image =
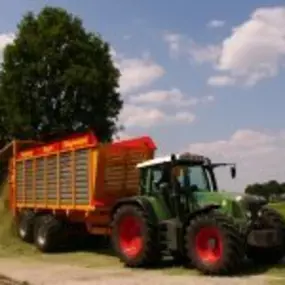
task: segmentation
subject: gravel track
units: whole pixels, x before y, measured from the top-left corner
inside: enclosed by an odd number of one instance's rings
[[[264,275],[226,278],[194,276],[185,274],[179,275],[171,275],[164,271],[138,270],[132,270],[123,268],[113,267],[95,268],[97,269],[61,264],[54,264],[47,262],[23,262],[8,258],[4,258],[0,260],[0,273],[15,280],[22,281],[26,281],[33,285],[119,285],[143,285],[147,284],[162,285],[221,285],[251,284],[258,285],[268,284],[268,278]],[[1,283],[0,279],[0,284],[8,284],[6,283]]]

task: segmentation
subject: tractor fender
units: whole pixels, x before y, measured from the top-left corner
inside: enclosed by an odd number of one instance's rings
[[[194,218],[199,215],[211,212],[212,211],[221,208],[221,205],[212,203],[203,206],[196,210],[192,212],[187,216],[186,223],[187,224]]]
[[[148,216],[154,223],[158,223],[158,219],[154,209],[150,201],[147,199],[143,197],[139,196],[134,196],[136,197],[131,197],[125,198],[118,200],[116,204],[112,207],[110,214],[112,219],[113,216],[116,211],[121,207],[127,205],[131,205],[136,206],[144,211]]]

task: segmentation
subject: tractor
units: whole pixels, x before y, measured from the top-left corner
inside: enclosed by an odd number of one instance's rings
[[[226,166],[230,167],[230,173],[233,179],[236,175],[236,168],[234,164],[220,163],[212,163],[209,158],[199,155],[184,153],[145,161],[137,165],[140,175],[140,191],[138,195],[121,199],[116,203],[111,212],[111,239],[113,247],[123,263],[130,267],[147,267],[156,265],[165,257],[169,256],[195,268],[205,274],[214,275],[224,275],[233,274],[241,269],[242,263],[246,257],[256,263],[263,263],[272,264],[277,263],[283,258],[285,251],[285,221],[279,213],[267,206],[266,200],[252,195],[238,195],[225,192],[219,192],[214,170],[218,167]]]

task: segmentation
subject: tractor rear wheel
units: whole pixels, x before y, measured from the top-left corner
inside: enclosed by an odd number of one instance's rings
[[[44,215],[46,216],[41,216],[36,219],[36,221],[34,231],[34,242],[36,246],[40,251],[45,253],[52,252],[58,250],[61,244],[62,238],[64,233],[63,232],[63,227],[62,222],[57,219],[51,215]]]
[[[132,205],[123,205],[114,214],[112,222],[112,230],[111,239],[113,247],[122,262],[123,262],[130,267],[138,267],[154,265],[160,260],[160,253],[157,236],[157,232],[155,226],[144,211],[137,207]]]
[[[245,255],[244,248],[244,240],[242,236],[232,220],[227,216],[216,211],[210,211],[212,212],[199,215],[190,221],[186,231],[185,240],[185,246],[187,250],[187,256],[191,262],[192,265],[205,274],[217,275],[230,274],[239,270]]]
[[[35,217],[35,213],[29,210],[21,212],[18,220],[17,231],[19,236],[22,240],[26,242],[31,243],[33,242],[33,232]]]
[[[285,223],[284,219],[276,210],[268,208],[263,208],[259,226],[261,227],[268,227],[278,229],[282,238],[280,239],[284,242],[279,246],[270,247],[266,248],[262,248],[248,245],[246,254],[248,258],[258,264],[265,265],[275,264],[281,261],[285,255]]]

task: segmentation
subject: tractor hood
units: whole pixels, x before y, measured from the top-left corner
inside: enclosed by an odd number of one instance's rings
[[[243,215],[243,213],[247,212],[256,213],[263,205],[267,204],[266,199],[258,196],[246,194],[237,193],[223,192],[195,192],[194,195],[196,202],[201,206],[209,204],[218,204],[222,206],[223,210],[227,212],[231,212],[235,216],[239,216]]]

